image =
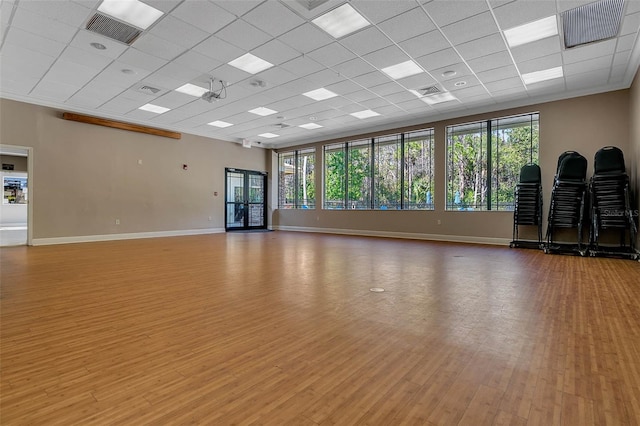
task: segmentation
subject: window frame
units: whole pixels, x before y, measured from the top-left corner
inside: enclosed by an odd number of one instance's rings
[[[314,189],[314,198],[303,199],[299,189],[301,189],[300,174],[304,172],[300,170],[301,157],[312,154],[314,159],[313,164],[314,174],[316,166],[316,151],[315,147],[311,147],[290,151],[278,152],[278,209],[316,209],[317,192],[315,189],[316,184],[314,175],[312,182]],[[282,184],[281,171],[282,158],[286,156],[293,156],[293,203],[283,203],[283,193],[281,189]],[[312,199],[312,203],[308,202]]]

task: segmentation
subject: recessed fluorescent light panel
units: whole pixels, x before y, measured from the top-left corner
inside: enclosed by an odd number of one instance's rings
[[[338,96],[337,94],[324,88],[320,88],[315,90],[304,93],[303,94],[303,95],[308,97],[317,101],[319,101],[331,98]]]
[[[339,38],[370,25],[370,23],[351,6],[347,3],[314,19],[312,22],[335,38]]]
[[[126,1],[120,0],[103,0],[97,10],[101,12],[142,29],[146,29],[162,16],[163,12],[137,0],[130,0]]]
[[[213,126],[223,128],[228,127],[234,125],[231,123],[225,122],[223,121],[217,120],[206,124]]]
[[[312,129],[316,129],[321,128],[324,126],[314,123],[305,123],[307,124],[299,125],[299,127],[312,130]]]
[[[362,110],[364,111],[355,112],[350,114],[350,115],[360,119],[364,119],[376,116],[379,116],[380,114],[374,111],[370,110]]]
[[[561,66],[553,68],[534,72],[522,74],[522,79],[526,85],[553,79],[563,77],[563,68]]]
[[[505,38],[510,47],[514,47],[539,40],[556,35],[558,34],[557,17],[555,15],[515,27],[504,31]]]
[[[280,135],[267,132],[268,133],[259,134],[258,136],[266,138],[272,138],[279,137]]]
[[[197,97],[201,97],[202,95],[208,91],[207,89],[188,83],[176,89],[175,90],[175,91],[193,96]]]
[[[160,106],[148,103],[138,108],[138,109],[147,111],[159,114],[161,114],[165,112],[170,111],[170,108],[167,108]]]
[[[429,105],[433,105],[446,102],[457,100],[455,96],[448,92],[437,94],[421,97],[420,99]]]
[[[228,63],[230,65],[251,74],[256,74],[260,72],[269,68],[273,67],[273,64],[247,52],[244,56],[239,57]]]
[[[423,72],[422,68],[412,60],[401,63],[380,69],[390,77],[395,80],[414,75],[418,74]]]
[[[277,113],[277,111],[268,108],[262,107],[258,107],[247,112],[262,116],[266,116]]]

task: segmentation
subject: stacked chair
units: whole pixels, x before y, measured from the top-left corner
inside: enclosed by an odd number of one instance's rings
[[[629,180],[625,170],[624,157],[622,152],[618,147],[609,146],[601,149],[595,154],[594,163],[594,174],[589,184],[591,210],[590,255],[594,256],[601,255],[611,255],[627,257],[638,260],[638,255],[635,249],[635,244],[637,229],[634,216],[634,212],[631,207]],[[600,241],[601,235],[606,230],[619,231],[619,245],[615,246],[607,245],[601,245]]]
[[[515,190],[515,196],[513,232],[513,239],[509,247],[528,248],[542,248],[542,192],[541,175],[540,166],[533,164],[529,164],[522,167],[520,171],[520,178]],[[537,241],[519,239],[519,226],[533,226],[537,227]]]
[[[583,244],[583,222],[585,210],[585,199],[587,191],[586,173],[587,169],[587,160],[581,155],[574,151],[566,151],[559,157],[556,175],[554,181],[551,197],[547,227],[545,253],[556,252],[578,253],[584,256],[587,251],[586,244]],[[554,241],[555,233],[560,228],[568,229],[577,228],[577,237],[576,244],[570,243],[562,243]]]

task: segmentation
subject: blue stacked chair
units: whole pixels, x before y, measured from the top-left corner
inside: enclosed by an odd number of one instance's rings
[[[583,222],[585,211],[585,201],[587,190],[586,174],[587,170],[587,159],[575,151],[567,151],[558,158],[558,165],[551,196],[550,207],[547,226],[545,253],[554,252],[570,252],[585,255],[587,248],[583,241]],[[573,228],[577,229],[577,238],[575,242],[559,242],[555,240],[557,230],[562,228],[569,229]]]
[[[541,171],[539,166],[535,164],[529,164],[521,167],[519,182],[516,186],[515,191],[515,195],[513,231],[513,239],[509,247],[538,248],[542,248],[542,192]],[[537,226],[538,242],[529,240],[520,240],[519,226]]]
[[[594,160],[594,173],[589,185],[591,210],[590,254],[594,256],[601,255],[617,255],[637,259],[638,255],[635,249],[635,244],[637,229],[634,216],[634,212],[631,208],[631,193],[629,183],[629,178],[626,172],[623,153],[618,147],[608,146],[597,151]],[[607,230],[617,231],[619,235],[619,244],[615,246],[601,244],[600,240],[602,233]]]

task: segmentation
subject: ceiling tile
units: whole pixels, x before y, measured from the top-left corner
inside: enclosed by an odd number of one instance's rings
[[[141,68],[138,68],[118,61],[114,61],[99,74],[97,75],[96,80],[104,81],[108,81],[115,86],[123,88],[127,88],[146,78],[150,72]],[[132,69],[135,74],[126,74],[122,72],[122,69]]]
[[[473,73],[465,63],[459,62],[461,63],[452,64],[436,69],[430,70],[435,78],[440,81],[445,82],[443,81],[458,80]],[[448,71],[452,71],[456,73],[452,75],[445,75],[443,74]]]
[[[78,28],[49,18],[35,13],[23,7],[18,7],[15,12],[12,20],[11,25],[22,29],[26,31],[46,38],[52,40],[63,43],[68,43],[74,36]]]
[[[275,65],[278,65],[300,56],[302,55],[297,51],[278,40],[274,39],[253,50],[251,53]]]
[[[327,86],[326,88],[331,91],[337,94],[342,95],[346,95],[362,90],[363,87],[349,80],[343,80],[343,81]]]
[[[271,88],[287,82],[292,81],[300,77],[299,76],[279,66],[275,66],[260,73],[255,79],[261,80],[266,82],[267,88]],[[249,79],[250,82],[254,79]]]
[[[458,51],[462,56],[462,57],[468,61],[502,51],[506,51],[506,46],[500,34],[492,34],[492,35],[458,45],[456,47]]]
[[[226,42],[215,36],[210,36],[192,49],[193,50],[200,53],[217,60],[223,63],[227,63],[241,56],[246,53],[243,49]]]
[[[38,78],[42,77],[54,62],[55,58],[33,51],[25,51],[23,48],[7,43],[2,46],[2,50],[0,52],[1,69],[3,73],[12,64],[27,77],[31,77]]]
[[[529,61],[523,62],[517,65],[519,69],[522,74],[548,69],[556,67],[562,66],[562,58],[560,54],[555,54]]]
[[[487,83],[502,80],[513,77],[519,77],[518,71],[515,66],[511,65],[506,66],[483,72],[477,74],[479,79],[484,83]]]
[[[194,101],[203,101],[199,99],[199,98],[182,93],[174,91],[170,91],[165,94],[157,98],[156,101],[158,104],[171,109],[175,109]]]
[[[483,13],[443,27],[442,30],[447,37],[454,45],[482,38],[498,32],[498,28],[495,23],[493,16],[488,12]]]
[[[278,39],[302,53],[307,53],[333,42],[334,39],[330,37],[327,33],[319,29],[314,24],[306,23],[280,36]]]
[[[353,6],[372,23],[378,23],[403,13],[408,10],[415,8],[416,4],[414,0],[396,0],[392,1],[384,0],[353,0],[349,3]]]
[[[636,34],[629,34],[621,37],[619,37],[616,48],[616,51],[620,52],[630,50],[632,50],[635,44],[636,38]]]
[[[127,46],[95,33],[84,30],[80,30],[73,38],[70,45],[89,52],[114,59],[120,56],[128,47]],[[90,45],[95,42],[103,44],[106,48],[105,50],[98,50]],[[136,47],[139,47],[137,45],[140,41],[136,41]]]
[[[454,94],[462,90],[466,90],[473,87],[482,85],[476,76],[470,75],[465,75],[467,76],[462,76],[456,79],[450,80],[441,83],[445,90],[450,91]]]
[[[562,54],[564,63],[573,63],[589,59],[594,57],[614,54],[616,42],[616,39],[612,39],[600,42],[563,50]]]
[[[40,15],[47,19],[51,19],[75,27],[81,27],[88,19],[91,15],[91,10],[85,7],[75,3],[69,2],[62,7],[60,7],[59,1],[43,0],[20,1],[19,7],[23,8]]]
[[[425,8],[429,14],[440,27],[445,26],[479,14],[488,11],[488,7],[486,2],[480,1],[454,0],[449,0],[445,1],[440,0],[430,2],[424,5]]]
[[[386,83],[391,81],[391,79],[383,73],[378,71],[373,72],[356,77],[352,78],[353,81],[359,84],[364,87],[371,87]]]
[[[557,2],[557,12],[560,13],[564,12],[571,9],[582,6],[589,3],[593,3],[593,0],[564,0]]]
[[[40,80],[39,78],[29,77],[21,73],[19,69],[14,72],[7,72],[3,69],[2,73],[0,73],[0,93],[9,93],[24,96],[29,94]]]
[[[450,43],[449,43],[439,30],[435,30],[404,41],[399,43],[400,47],[406,51],[411,56],[415,58],[447,48],[451,47]]]
[[[25,49],[35,51],[51,57],[56,57],[65,49],[66,44],[28,32],[17,27],[10,27],[5,39],[6,42]],[[4,27],[2,31],[4,32]]]
[[[198,71],[203,74],[208,74],[214,69],[222,65],[223,63],[208,56],[202,54],[193,50],[191,50],[184,53],[175,59],[174,62],[188,68]]]
[[[182,0],[144,0],[144,2],[157,9],[165,13],[167,13],[174,9],[178,4],[182,2]]]
[[[209,36],[210,34],[200,29],[170,15],[164,17],[153,26],[149,32],[151,34],[186,48],[189,49],[196,45]]]
[[[118,61],[128,65],[152,71],[156,70],[167,64],[167,60],[162,59],[134,48],[128,48],[118,59]]]
[[[281,3],[272,1],[268,1],[263,3],[243,16],[243,19],[274,37],[278,36],[288,31],[305,23],[305,21]]]
[[[564,73],[566,76],[570,76],[596,70],[607,69],[608,71],[611,67],[613,59],[613,55],[604,56],[598,57],[584,61],[564,65]]]
[[[58,83],[62,83],[75,86],[79,88],[83,86],[87,83],[101,71],[95,68],[85,66],[72,62],[61,60],[57,60],[43,78]]]
[[[461,59],[454,49],[449,48],[430,54],[417,58],[417,62],[429,71],[435,70],[446,66],[456,64],[461,62]]]
[[[211,75],[224,81],[229,85],[238,83],[246,79],[256,78],[250,74],[236,68],[227,64],[224,64],[211,71]]]
[[[353,59],[334,66],[332,70],[344,77],[352,78],[375,71],[375,69],[369,63],[364,60],[359,58]]]
[[[416,99],[415,95],[407,91],[403,92],[400,92],[389,95],[385,97],[386,100],[395,104],[397,104],[408,101]]]
[[[383,97],[390,94],[401,92],[407,90],[395,82],[385,83],[380,85],[368,88],[370,90],[378,95]]]
[[[90,67],[101,70],[113,61],[111,58],[107,57],[84,50],[72,46],[68,46],[60,56],[59,59]]]
[[[524,86],[522,81],[520,77],[512,77],[503,80],[493,81],[494,82],[485,83],[485,86],[490,93],[498,92],[510,89],[515,89],[515,88],[519,89],[524,90]]]
[[[613,64],[612,62],[613,67],[624,65],[626,66],[629,62],[631,58],[631,51],[625,51],[623,52],[619,52],[614,55]]]
[[[628,68],[626,64],[622,65],[614,66],[611,70],[609,80],[609,84],[619,84],[623,83],[626,77],[627,72]]]
[[[359,90],[361,91],[351,93],[344,96],[346,97],[354,102],[360,102],[378,97],[378,95],[368,90]]]
[[[216,0],[215,3],[219,6],[239,17],[243,15],[251,10],[264,1],[262,0],[244,0],[240,1],[236,0]]]
[[[59,102],[63,102],[79,90],[78,86],[57,82],[54,83],[43,79],[34,88],[30,94],[31,95],[40,98]]]
[[[139,102],[129,99],[117,97],[106,102],[99,107],[98,110],[108,112],[120,114],[125,114],[141,106]]]
[[[269,41],[272,37],[264,32],[242,20],[237,20],[232,23],[218,32],[216,36],[228,41],[238,47],[247,51],[249,51]]]
[[[220,7],[205,1],[187,1],[179,5],[172,13],[173,16],[210,34],[214,33],[232,22],[236,19],[235,15],[228,12]]]
[[[279,66],[282,68],[298,76],[305,76],[325,69],[321,64],[310,58],[301,56],[285,63]]]
[[[352,51],[359,55],[365,55],[376,50],[383,48],[392,44],[388,37],[387,37],[375,27],[369,27],[341,39],[340,43]]]
[[[637,33],[640,26],[640,12],[629,15],[624,16],[620,30],[618,35],[624,35],[633,33]]]
[[[377,108],[385,107],[389,105],[389,100],[388,102],[385,98],[378,97],[366,100],[359,102],[359,103],[367,108],[372,109],[377,111]],[[404,96],[408,93],[409,96],[414,96],[409,93],[405,91],[406,92],[399,92],[390,96]]]
[[[375,51],[364,56],[363,58],[374,66],[380,69],[393,65],[408,61],[410,58],[398,47],[394,45]]]
[[[414,89],[426,87],[432,85],[437,84],[437,81],[435,80],[429,75],[425,73],[421,73],[416,75],[397,80],[397,83],[401,84],[404,88],[409,89]]]
[[[474,59],[467,62],[473,71],[477,73],[513,64],[511,57],[508,52],[508,51],[504,50]]]
[[[556,2],[552,1],[517,1],[492,9],[502,30],[508,29],[546,17],[552,16],[557,14],[556,6]]]
[[[559,36],[555,36],[516,47],[511,49],[512,54],[516,63],[550,55],[553,54],[562,52],[561,44]]]
[[[604,86],[608,81],[610,69],[600,69],[566,77],[566,85],[568,90],[576,90],[580,89]]]
[[[325,69],[306,76],[304,77],[309,80],[317,83],[321,86],[326,86],[343,80],[343,77],[335,71],[329,69]]]
[[[417,7],[395,17],[389,19],[379,24],[378,28],[384,32],[389,37],[397,43],[428,32],[437,29],[431,20],[424,12],[423,8]]]
[[[158,37],[150,33],[145,34],[139,39],[134,42],[134,47],[144,52],[157,57],[168,60],[171,60],[178,56],[187,50],[184,47],[166,40]]]
[[[313,59],[327,67],[331,67],[342,62],[352,59],[354,55],[342,45],[336,42],[330,44],[317,49],[307,54],[309,58]]]

